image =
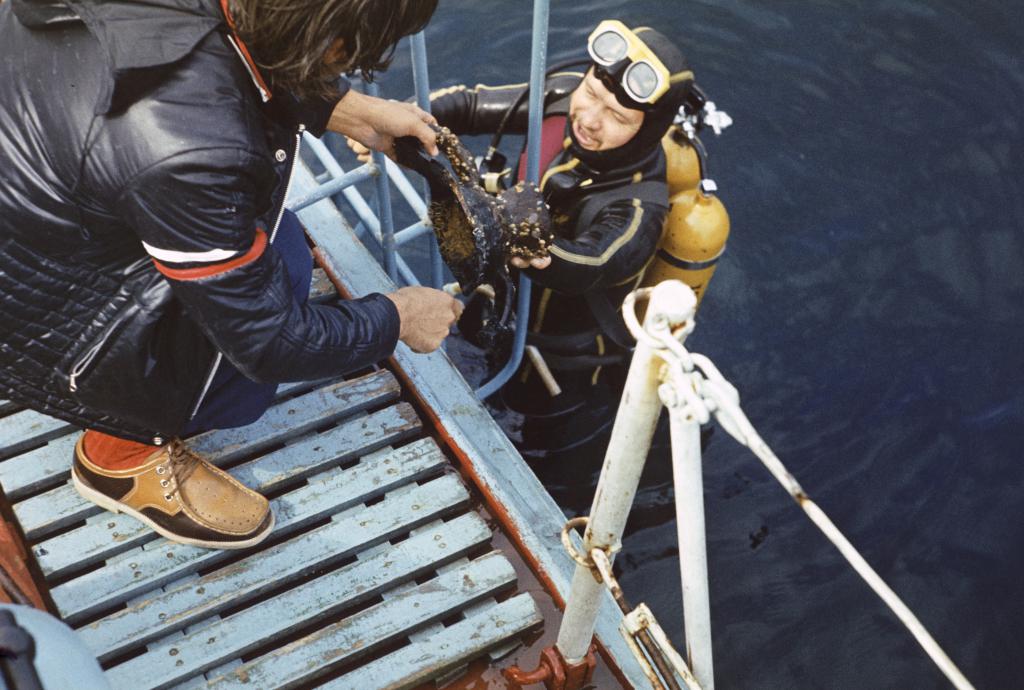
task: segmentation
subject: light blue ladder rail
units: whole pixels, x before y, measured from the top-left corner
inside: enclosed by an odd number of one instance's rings
[[[426,212],[426,202],[416,191],[402,170],[379,151],[373,153],[371,161],[346,172],[323,143],[307,133],[304,137],[305,145],[325,171],[316,179],[316,187],[295,198],[291,205],[294,210],[302,210],[319,201],[341,195],[348,208],[381,250],[385,272],[395,285],[420,285],[421,281],[398,252],[404,245],[425,235],[429,236],[430,285],[440,289],[443,275],[441,260]],[[549,7],[549,0],[535,0],[533,14],[526,172],[526,181],[538,183],[540,175],[539,167],[544,75],[546,62]],[[518,279],[515,328],[510,358],[493,377],[476,390],[477,397],[484,399],[496,392],[510,379],[522,362],[529,318],[531,281],[522,274]],[[425,38],[420,32],[411,38],[410,43],[416,99],[421,108],[429,111],[429,84]],[[390,181],[419,219],[414,224],[395,232]],[[370,179],[374,180],[374,192],[378,213],[374,212],[355,186]],[[375,96],[381,95],[377,84],[366,84],[366,91]]]

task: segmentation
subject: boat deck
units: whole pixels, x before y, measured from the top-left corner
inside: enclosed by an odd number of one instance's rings
[[[402,346],[388,367],[365,371],[339,381],[283,385],[273,406],[258,422],[240,429],[215,431],[189,439],[189,444],[247,485],[269,496],[277,519],[273,534],[263,544],[244,551],[207,550],[170,543],[130,517],[106,512],[81,498],[69,483],[70,461],[79,430],[61,421],[0,401],[0,486],[31,553],[31,565],[54,611],[73,628],[100,661],[113,688],[247,687],[414,688],[432,681],[444,684],[476,659],[498,658],[544,625],[548,643],[574,567],[559,545],[563,515],[442,353],[415,356]],[[311,298],[321,300],[388,289],[391,285],[328,199],[299,213],[314,243],[318,266]],[[618,613],[609,596],[596,631],[616,676],[638,687],[644,678],[617,633]],[[300,194],[316,185],[306,168],[298,172]],[[600,688],[620,685],[606,668]]]
[[[189,443],[243,482],[269,496],[277,519],[273,535],[257,548],[239,552],[200,549],[170,543],[130,517],[105,512],[79,497],[69,483],[70,457],[79,430],[57,420],[5,403],[0,428],[0,480],[57,610],[104,665],[114,688],[201,687],[277,687],[318,681],[335,688],[412,687],[508,643],[542,622],[530,594],[516,592],[516,574],[508,558],[490,548],[492,529],[471,507],[470,494],[409,403],[400,400],[401,388],[391,372],[381,369],[333,383],[286,386],[267,415],[250,427],[202,434]]]

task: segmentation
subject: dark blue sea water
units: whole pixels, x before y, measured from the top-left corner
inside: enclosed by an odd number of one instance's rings
[[[607,16],[656,27],[682,44],[704,89],[737,123],[720,138],[705,137],[720,194],[732,217],[732,236],[688,346],[711,357],[741,392],[744,408],[757,428],[811,495],[914,611],[979,689],[1024,688],[1017,662],[1024,660],[1024,201],[1024,8],[1018,1],[662,0],[553,0],[549,61],[578,56],[591,27]],[[908,689],[949,687],[916,643],[754,458],[719,429],[705,453],[705,490],[716,681],[721,689]],[[527,80],[532,2],[504,0],[445,0],[427,32],[432,86]],[[629,599],[648,602],[678,641],[682,632],[671,472],[665,447],[651,457],[618,564]],[[568,513],[587,512],[601,457],[536,470]],[[405,52],[381,81],[387,94],[403,97],[412,92]]]

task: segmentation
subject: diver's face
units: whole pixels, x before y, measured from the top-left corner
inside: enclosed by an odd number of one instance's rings
[[[643,123],[644,115],[642,111],[624,107],[618,101],[613,93],[607,89],[593,73],[592,68],[571,96],[569,117],[571,121],[575,138],[584,149],[591,151],[599,151],[617,148],[625,144],[635,136]]]

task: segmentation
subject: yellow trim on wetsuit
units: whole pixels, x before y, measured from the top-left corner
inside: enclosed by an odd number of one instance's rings
[[[548,169],[545,173],[540,184],[540,188],[542,191],[547,181],[552,175],[570,170],[576,167],[580,162],[578,158],[573,158],[568,162]]]
[[[631,240],[639,228],[644,213],[640,199],[634,198],[633,205],[636,209],[634,217],[626,231],[614,241],[597,257],[588,256],[577,254],[564,250],[553,244],[549,248],[550,253],[560,259],[572,263],[593,266],[601,266],[624,244]]]
[[[532,328],[532,332],[539,333],[543,323],[550,298],[552,294],[552,290],[549,288],[544,288],[540,299],[538,305],[535,322]]]
[[[446,87],[430,93],[429,98],[430,101],[461,91],[467,90],[465,85],[456,85],[454,86]]]
[[[602,356],[605,354],[606,350],[603,336],[598,333],[595,337],[598,353],[597,351],[598,356]],[[598,365],[595,369],[591,379],[591,385],[596,385],[603,365]]]
[[[474,90],[494,91],[506,89],[520,89],[528,86],[528,83],[509,84],[505,85],[493,86],[482,84],[475,84]]]

